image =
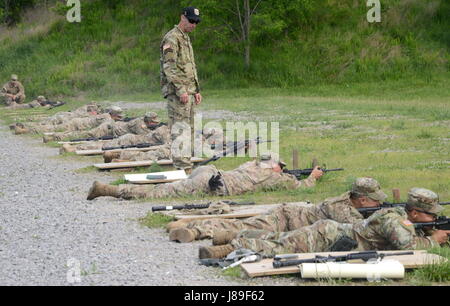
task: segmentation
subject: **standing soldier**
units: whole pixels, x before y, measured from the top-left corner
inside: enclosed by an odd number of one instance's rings
[[[188,33],[192,32],[200,21],[200,14],[198,9],[194,7],[188,7],[183,9],[179,24],[165,35],[160,45],[161,79],[162,94],[167,100],[168,109],[169,127],[172,141],[178,138],[172,149],[174,165],[177,169],[185,169],[189,173],[192,168],[192,164],[190,160],[193,150],[194,112],[194,105],[198,105],[202,101],[192,46]],[[187,152],[180,153],[175,151],[176,144],[179,144],[182,139],[191,144]],[[186,142],[183,142],[183,147],[186,148]]]
[[[5,104],[9,106],[10,105],[15,102],[16,103],[20,104],[24,102],[25,100],[25,91],[23,86],[18,80],[18,76],[14,74],[11,77],[11,81],[7,82],[3,87],[1,90],[0,95],[4,97]]]

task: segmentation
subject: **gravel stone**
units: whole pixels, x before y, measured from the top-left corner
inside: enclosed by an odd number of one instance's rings
[[[112,198],[100,198],[93,201],[86,201],[87,192],[95,179],[104,182],[112,181],[109,173],[75,173],[74,170],[92,165],[92,161],[57,157],[59,149],[43,146],[40,139],[12,135],[7,127],[1,126],[0,132],[0,264],[2,272],[0,276],[0,285],[202,285],[206,286],[223,285],[244,285],[275,284],[275,280],[270,277],[254,279],[239,279],[223,276],[217,268],[200,266],[197,262],[198,250],[199,245],[212,245],[208,240],[184,244],[170,242],[164,229],[151,229],[140,225],[137,219],[145,216],[152,206],[158,204],[119,200]],[[76,267],[75,263],[79,263],[81,283],[73,280],[71,271]],[[295,283],[295,277],[276,281],[285,285]]]

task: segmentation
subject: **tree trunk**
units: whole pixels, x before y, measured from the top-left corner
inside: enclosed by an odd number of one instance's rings
[[[250,4],[250,0],[244,0],[244,44],[245,68],[249,70],[250,64],[250,23],[251,15]]]

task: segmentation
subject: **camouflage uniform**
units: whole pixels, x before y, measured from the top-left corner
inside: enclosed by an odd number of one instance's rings
[[[160,46],[160,65],[162,94],[168,101],[168,107],[169,127],[172,132],[171,134],[172,141],[181,136],[181,134],[176,132],[177,128],[186,129],[190,126],[190,140],[192,145],[193,140],[194,122],[193,124],[195,99],[194,94],[199,93],[200,89],[198,79],[193,50],[189,36],[180,29],[179,26],[176,26],[164,36]],[[174,166],[180,169],[191,168],[192,164],[189,157],[182,157],[176,156],[174,159]],[[189,94],[189,99],[188,103],[184,104],[180,101],[181,94]],[[176,129],[172,129],[176,123]]]
[[[342,237],[346,236],[357,242],[357,246],[354,250],[358,251],[367,250],[396,250],[429,248],[439,244],[429,237],[424,237],[422,231],[416,231],[413,224],[408,220],[408,216],[403,208],[397,207],[395,208],[383,209],[375,213],[367,219],[358,222],[354,224],[339,223],[332,220],[320,220],[312,225],[294,231],[286,232],[272,232],[261,230],[245,230],[240,232],[237,238],[231,242],[234,248],[247,248],[261,253],[268,256],[272,256],[283,253],[299,253],[322,252],[329,251],[333,244],[337,242]],[[433,202],[433,207],[438,207],[437,202]]]
[[[147,142],[152,143],[162,142],[168,144],[157,149],[145,152],[135,151],[122,151],[120,156],[118,159],[122,160],[139,161],[170,159],[173,157],[171,155],[170,136],[168,128],[165,125],[163,130],[163,126],[154,131],[156,134],[152,135],[153,141],[143,141],[139,143]],[[218,135],[221,133],[216,133],[207,129],[206,130],[210,133],[206,134],[203,134],[203,139],[206,143],[210,144],[214,143],[215,139],[214,135]]]
[[[32,108],[45,107],[49,108],[51,106],[49,105],[44,105],[40,104],[43,103],[46,101],[45,97],[41,96],[40,95],[37,99],[32,101],[32,102],[25,104],[17,104],[16,102],[12,102],[7,108],[12,109],[27,109]]]
[[[15,102],[16,103],[20,104],[24,102],[25,100],[25,93],[24,86],[17,80],[17,76],[16,75],[12,75],[11,80],[5,84],[4,85],[0,92],[0,96],[4,96],[4,103],[9,106],[10,105]],[[13,101],[13,98],[7,96],[7,94],[11,94],[16,96],[16,97]]]
[[[284,204],[269,211],[268,213],[243,220],[226,219],[196,220],[191,222],[186,225],[187,228],[191,228],[196,230],[198,234],[197,239],[212,238],[215,230],[227,230],[238,231],[246,229],[258,229],[276,232],[286,232],[296,230],[303,227],[314,224],[317,220],[330,219],[342,223],[356,223],[364,218],[353,205],[350,198],[351,192],[366,196],[370,195],[380,201],[384,200],[387,196],[381,191],[380,186],[376,180],[369,178],[358,178],[354,183],[352,187],[352,191],[347,192],[340,196],[327,199],[318,205],[312,205]]]
[[[272,159],[260,161],[251,161],[244,164],[234,170],[223,172],[216,169],[214,165],[200,166],[194,170],[188,179],[170,183],[155,185],[135,186],[137,185],[119,185],[119,197],[126,199],[139,198],[151,198],[174,197],[184,195],[202,194],[225,195],[237,195],[262,189],[263,190],[278,188],[283,187],[289,189],[294,189],[302,187],[311,187],[315,185],[316,179],[311,176],[304,180],[299,181],[293,175],[275,172],[272,167],[275,161]],[[218,175],[220,173],[223,186],[217,190],[211,191],[209,184],[211,178]]]
[[[58,133],[52,136],[57,140],[61,140],[67,138],[97,137],[109,136],[118,137],[123,136],[127,134],[131,134],[142,135],[148,133],[148,129],[144,122],[142,118],[138,118],[128,122],[116,121],[110,118],[110,119],[102,123],[96,127],[88,131],[67,132],[63,133]]]
[[[45,120],[41,125],[45,125],[50,124],[57,125],[62,124],[71,120],[75,118],[82,118],[94,116],[103,113],[103,110],[98,106],[94,104],[89,104],[81,107],[73,111],[67,112],[59,112]]]
[[[55,133],[55,140],[58,140],[58,136],[69,132],[73,132],[77,131],[76,135],[80,131],[82,131],[96,127],[106,121],[111,120],[111,116],[108,114],[101,114],[99,115],[92,116],[81,118],[74,118],[62,124],[55,125],[51,124],[47,125],[38,125],[30,126],[30,131],[34,133]],[[66,131],[59,133],[57,131]]]

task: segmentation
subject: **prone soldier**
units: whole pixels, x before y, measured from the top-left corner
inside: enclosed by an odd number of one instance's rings
[[[151,198],[176,197],[185,195],[206,194],[224,196],[237,195],[262,189],[263,190],[278,188],[294,189],[304,187],[313,187],[318,179],[324,174],[317,166],[308,178],[300,181],[294,175],[283,173],[280,164],[285,164],[274,154],[266,154],[261,156],[261,160],[248,161],[232,171],[225,171],[217,170],[215,166],[211,165],[201,166],[195,169],[187,179],[165,184],[140,186],[123,184],[125,185],[113,186],[95,182],[91,188],[88,195],[88,200],[103,196],[109,196],[126,199]]]
[[[446,230],[435,230],[431,235],[425,236],[425,232],[415,230],[414,223],[431,222],[435,220],[443,208],[438,204],[439,200],[437,195],[432,191],[422,188],[413,188],[409,191],[406,208],[399,207],[382,209],[376,212],[368,218],[353,224],[339,223],[332,220],[320,220],[312,225],[288,232],[272,232],[261,230],[242,230],[230,244],[208,247],[201,247],[199,251],[200,258],[221,258],[236,249],[246,248],[270,257],[283,253],[302,253],[336,251],[367,250],[398,250],[428,248],[446,243],[450,232]]]
[[[315,221],[329,219],[341,223],[355,223],[365,218],[357,209],[369,207],[378,207],[387,197],[376,180],[371,178],[358,178],[352,185],[351,190],[337,197],[329,198],[317,205],[300,206],[293,204],[284,204],[277,207],[264,214],[243,220],[235,219],[222,219],[218,218],[203,220],[195,220],[188,223],[183,220],[175,221],[168,224],[167,229],[170,230],[169,235],[170,240],[182,242],[190,242],[197,239],[213,238],[213,244],[223,244],[223,241],[230,241],[238,235],[239,231],[246,229],[259,229],[274,232],[286,232],[295,230],[315,223]]]

